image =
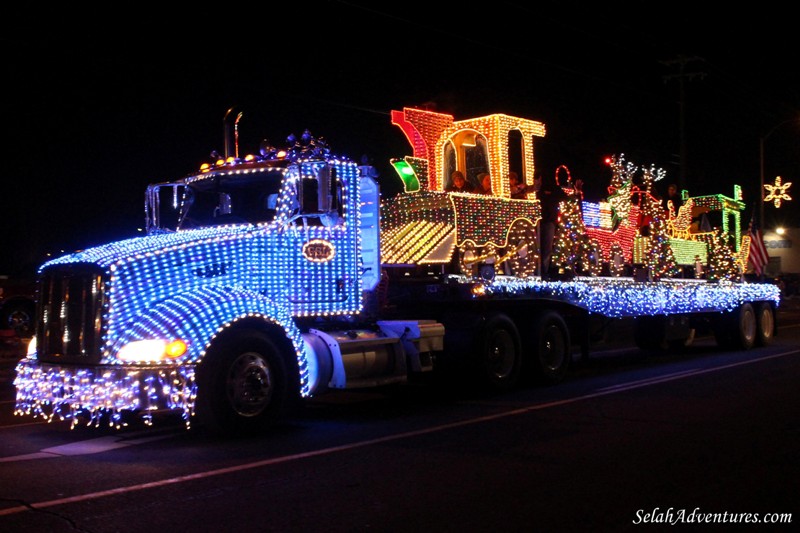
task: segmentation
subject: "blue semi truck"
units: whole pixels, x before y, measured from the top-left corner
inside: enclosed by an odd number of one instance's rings
[[[179,413],[189,426],[224,432],[250,432],[265,429],[296,402],[331,391],[402,383],[415,375],[452,370],[472,386],[495,391],[511,390],[527,376],[552,384],[565,379],[575,346],[588,355],[593,321],[633,316],[638,325],[637,343],[647,349],[683,344],[697,327],[710,327],[722,345],[743,348],[769,343],[776,331],[775,310],[781,299],[776,287],[765,284],[674,279],[655,282],[615,277],[585,277],[547,281],[527,267],[505,271],[485,256],[474,274],[464,267],[466,244],[499,240],[493,258],[522,265],[540,218],[536,194],[519,201],[500,194],[490,199],[428,187],[437,162],[416,153],[403,160],[423,186],[401,173],[407,189],[391,200],[382,200],[377,181],[353,160],[334,154],[326,143],[306,133],[280,150],[265,144],[255,156],[240,157],[238,146],[226,138],[225,154],[186,177],[148,186],[145,203],[147,235],[98,246],[50,260],[38,268],[36,330],[25,357],[16,367],[16,414],[80,424],[124,425],[134,415],[152,423],[158,413]],[[519,233],[469,220],[487,205],[503,224],[524,229]],[[520,123],[524,134],[544,135],[528,122]],[[431,157],[449,158],[445,142]],[[450,130],[440,127],[425,134],[450,135]],[[495,118],[513,126],[513,116]],[[456,130],[467,145],[475,140]],[[533,165],[532,152],[522,159]]]

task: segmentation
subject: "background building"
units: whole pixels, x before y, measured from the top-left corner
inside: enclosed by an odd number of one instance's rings
[[[800,228],[786,228],[780,233],[775,229],[765,229],[764,234],[764,241],[770,258],[767,268],[767,275],[772,276],[789,273],[796,274],[800,273]]]

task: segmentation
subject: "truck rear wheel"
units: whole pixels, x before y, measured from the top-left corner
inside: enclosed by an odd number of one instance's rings
[[[490,391],[501,392],[513,389],[518,381],[521,368],[521,356],[519,336],[514,324],[506,315],[498,314],[489,317],[483,327],[482,340],[477,358],[477,377]]]
[[[534,321],[531,342],[532,353],[529,359],[533,376],[536,381],[546,384],[555,384],[562,381],[566,376],[571,363],[571,352],[569,332],[563,318],[558,313],[551,311],[545,311],[538,315]]]
[[[233,331],[226,337],[214,343],[207,353],[206,360],[198,369],[198,390],[197,409],[200,425],[215,433],[254,433],[266,429],[282,412],[287,402],[289,388],[287,367],[279,349],[265,333],[253,330]]]

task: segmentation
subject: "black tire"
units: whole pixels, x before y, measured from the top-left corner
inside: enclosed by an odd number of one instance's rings
[[[735,312],[736,322],[736,328],[734,334],[734,346],[742,350],[749,350],[755,346],[758,336],[758,321],[754,307],[750,303],[745,303]]]
[[[569,370],[572,358],[569,332],[565,322],[561,315],[553,311],[546,311],[539,314],[534,320],[530,346],[532,352],[527,360],[531,367],[531,374],[536,382],[548,385],[556,384],[564,380]]]
[[[495,268],[493,264],[484,264],[479,267],[479,274],[481,279],[488,282],[494,280],[496,273]]]
[[[0,310],[0,329],[13,329],[18,336],[24,338],[28,338],[33,336],[35,328],[35,303],[23,300],[12,300],[6,302]]]
[[[491,392],[504,392],[512,389],[517,385],[521,370],[521,351],[518,331],[512,320],[502,314],[498,314],[489,317],[483,326],[475,363],[476,371],[475,375],[481,387]]]
[[[767,346],[771,344],[774,338],[776,325],[774,309],[772,305],[766,302],[763,302],[757,306],[757,345],[762,346]]]
[[[259,433],[267,429],[283,414],[288,402],[290,389],[286,361],[282,352],[267,334],[254,330],[241,330],[232,332],[212,345],[198,371],[198,387],[197,412],[199,425],[212,433],[248,434]]]

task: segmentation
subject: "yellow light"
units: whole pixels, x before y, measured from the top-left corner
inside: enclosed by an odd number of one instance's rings
[[[181,356],[186,353],[188,347],[186,343],[182,340],[178,339],[169,343],[165,346],[164,352],[167,358],[176,358]]]
[[[778,235],[784,235],[785,233],[785,228],[781,227],[779,227],[775,230]]]
[[[134,341],[127,344],[121,348],[117,356],[121,361],[136,362],[153,362],[176,358],[186,353],[187,349],[186,343],[179,339],[168,342],[163,339],[145,339],[147,340]]]
[[[201,171],[208,171],[210,168],[210,164],[208,163],[203,163],[200,168]]]
[[[782,178],[778,175],[775,179],[774,185],[765,184],[764,186],[769,192],[763,199],[764,202],[774,202],[774,207],[779,209],[783,200],[792,200],[791,196],[787,194],[788,188],[793,184],[790,182],[782,183]]]
[[[281,150],[277,152],[277,157],[280,159],[282,159],[286,157],[287,153],[286,151],[282,150]]]

